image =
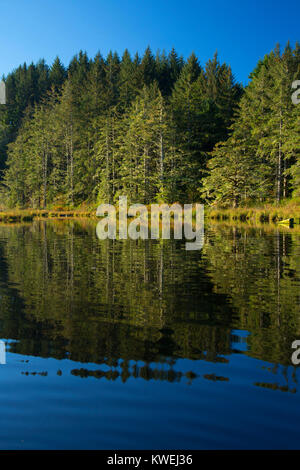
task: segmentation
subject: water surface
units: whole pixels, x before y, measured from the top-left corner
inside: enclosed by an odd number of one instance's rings
[[[300,369],[291,364],[292,342],[300,336],[300,234],[288,229],[230,227],[225,225],[207,226],[203,251],[186,251],[184,241],[98,241],[93,221],[37,221],[31,224],[0,226],[0,337],[6,344],[6,365],[0,365],[0,449],[184,449],[299,448],[300,394]]]

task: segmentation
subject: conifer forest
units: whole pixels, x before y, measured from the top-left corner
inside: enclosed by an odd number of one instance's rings
[[[99,52],[93,59],[81,50],[66,67],[58,57],[49,67],[44,60],[29,65],[25,63],[4,77],[8,102],[0,107],[0,137],[1,199],[6,208],[45,208],[55,204],[70,207],[116,201],[120,195],[126,195],[130,202],[150,203],[155,202],[198,202],[229,207],[266,202],[270,203],[300,196],[300,107],[292,102],[292,83],[300,77],[300,44],[291,47],[288,42],[282,50],[278,46],[257,63],[246,86],[237,82],[230,64],[220,63],[217,52],[205,65],[193,52],[186,60],[173,49],[169,52],[152,52],[149,46],[142,56],[132,54],[126,49],[121,57],[113,51],[104,58]]]

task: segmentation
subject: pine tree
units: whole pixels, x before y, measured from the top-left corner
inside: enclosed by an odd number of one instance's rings
[[[124,52],[120,66],[119,85],[119,106],[123,112],[129,107],[138,92],[138,68],[137,64],[133,62],[130,55],[127,49]]]
[[[63,84],[66,78],[66,71],[58,56],[57,56],[54,61],[50,69],[49,75],[49,79],[51,84],[54,88],[57,91],[61,90]]]
[[[119,148],[118,152],[120,161],[120,188],[119,192],[127,196],[130,201],[137,202],[149,203],[153,201],[158,193],[163,191],[164,169],[164,144],[165,120],[163,99],[157,83],[153,83],[149,88],[145,86],[133,104],[127,115],[125,116],[123,125],[126,130],[119,144]]]
[[[149,46],[148,46],[145,51],[140,64],[140,69],[142,85],[144,85],[149,86],[156,78],[156,73],[155,60],[151,50]]]

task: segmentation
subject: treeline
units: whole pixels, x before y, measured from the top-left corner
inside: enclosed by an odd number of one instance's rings
[[[42,207],[60,201],[65,204],[77,205],[82,202],[113,201],[120,194],[127,194],[130,201],[151,202],[157,199],[184,201],[199,198],[198,190],[210,152],[218,141],[226,138],[236,104],[241,93],[241,87],[235,83],[230,67],[219,62],[216,54],[203,69],[194,53],[185,61],[173,50],[167,55],[163,53],[155,56],[148,47],[141,59],[137,54],[133,59],[126,49],[121,60],[116,53],[110,53],[105,59],[99,54],[92,60],[82,51],[71,62],[66,71],[58,58],[50,69],[43,63],[21,67],[6,78],[8,97],[8,104],[2,112],[2,154],[5,159],[5,144],[8,149],[3,181],[10,205],[25,207]]]
[[[259,62],[245,90],[236,82],[229,65],[220,63],[217,54],[202,67],[194,53],[186,61],[173,50],[169,54],[157,53],[155,57],[148,47],[142,58],[137,54],[132,58],[126,49],[121,59],[115,52],[103,58],[99,52],[93,60],[82,52],[74,57],[66,70],[58,57],[50,68],[43,62],[20,67],[6,78],[8,104],[1,107],[0,149],[3,172],[2,183],[2,200],[12,207],[45,207],[51,205],[77,206],[83,202],[90,204],[116,201],[119,195],[126,195],[131,202],[177,201],[184,202],[202,201],[236,205],[244,201],[280,199],[292,195],[300,179],[299,148],[299,107],[293,105],[291,99],[291,84],[300,74],[299,45],[293,51],[288,44],[282,54],[278,48]]]

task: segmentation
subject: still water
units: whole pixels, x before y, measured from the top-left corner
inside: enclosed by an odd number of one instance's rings
[[[300,448],[300,367],[293,366],[291,343],[300,336],[300,233],[286,228],[254,228],[211,225],[205,228],[205,243],[202,251],[186,251],[183,241],[129,241],[98,240],[95,231],[96,222],[88,221],[37,221],[31,224],[0,226],[0,339],[6,343],[6,364],[0,365],[0,449],[181,449]]]

